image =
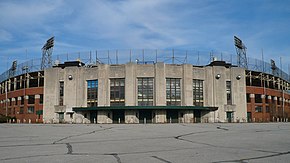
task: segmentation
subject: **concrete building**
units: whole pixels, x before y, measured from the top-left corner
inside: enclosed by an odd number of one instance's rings
[[[44,102],[43,119],[44,123],[57,123],[61,122],[84,123],[172,123],[217,122],[247,122],[245,69],[233,66],[224,62],[216,61],[207,66],[203,66],[197,67],[190,64],[167,64],[163,63],[145,64],[141,64],[131,63],[114,65],[102,64],[98,64],[92,67],[81,66],[82,62],[68,62],[45,70],[44,76],[50,76],[44,79]]]

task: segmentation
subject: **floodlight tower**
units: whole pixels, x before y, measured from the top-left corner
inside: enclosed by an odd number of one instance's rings
[[[237,63],[239,67],[242,67],[248,69],[248,66],[246,54],[246,49],[247,49],[245,45],[243,43],[241,39],[240,39],[236,36],[234,36],[234,40],[237,54]]]
[[[17,61],[15,61],[17,60],[13,61],[11,68],[9,70],[9,75],[8,73],[9,77],[9,78],[14,76],[17,68]]]
[[[41,70],[45,70],[43,69],[48,68],[52,66],[52,60],[51,58],[53,50],[54,42],[54,37],[51,37],[50,40],[49,38],[43,47],[42,50],[42,55]]]

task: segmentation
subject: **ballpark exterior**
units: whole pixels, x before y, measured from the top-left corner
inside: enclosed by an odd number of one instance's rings
[[[99,63],[91,65],[87,65],[79,61],[68,61],[40,71],[24,72],[1,81],[0,114],[14,117],[10,122],[27,123],[195,123],[218,122],[258,122],[287,121],[290,116],[290,109],[289,80],[276,75],[258,71],[254,71],[232,65],[223,61],[214,61],[207,65],[197,66],[190,64],[170,64],[162,62],[129,62],[125,64],[107,64]]]

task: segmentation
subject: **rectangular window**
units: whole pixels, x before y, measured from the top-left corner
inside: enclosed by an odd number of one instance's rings
[[[125,104],[125,79],[121,79],[115,78],[117,79],[110,79],[110,105],[113,106],[124,106]]]
[[[266,95],[265,98],[265,103],[267,103],[268,105],[269,101],[269,95]]]
[[[28,98],[28,104],[34,104],[35,102],[35,96],[33,95],[29,95]]]
[[[12,81],[10,87],[10,91],[14,91],[14,81]]]
[[[138,106],[152,106],[153,104],[153,89],[154,85],[153,82],[153,78],[138,78]]]
[[[16,84],[16,90],[19,90],[21,88],[20,85],[20,79],[17,79]]]
[[[39,78],[39,87],[43,87],[44,85],[44,77],[40,77],[42,78]]]
[[[18,105],[18,97],[15,97],[15,105]]]
[[[24,108],[22,107],[20,107],[20,111],[19,114],[24,114]]]
[[[39,104],[43,104],[43,94],[40,94],[40,99]]]
[[[231,87],[231,81],[226,81],[226,88],[227,100],[227,104],[230,105],[232,104],[232,100]]]
[[[203,106],[203,80],[201,80],[193,79],[193,105],[198,106]]]
[[[62,106],[63,106],[64,92],[64,81],[60,81],[59,84],[59,105]]]
[[[247,93],[246,95],[247,103],[251,103],[251,101],[250,94]]]
[[[98,80],[88,80],[87,83],[87,106],[90,107],[94,107],[98,105]]]
[[[268,106],[266,106],[266,113],[270,113],[270,107]]]
[[[21,96],[21,105],[24,105],[24,96]]]
[[[262,103],[262,99],[261,94],[255,94],[255,103]]]
[[[262,111],[262,106],[255,106],[255,112],[257,113],[261,113]]]
[[[34,112],[34,106],[29,106],[27,112],[29,114],[33,114]]]
[[[166,98],[167,106],[180,106],[181,104],[181,88],[180,79],[176,78],[167,78],[166,81]]]

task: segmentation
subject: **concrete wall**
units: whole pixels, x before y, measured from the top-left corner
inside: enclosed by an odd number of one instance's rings
[[[189,64],[180,65],[159,63],[154,64],[142,65],[133,63],[129,63],[124,65],[114,65],[100,64],[96,67],[91,68],[85,67],[67,67],[63,69],[59,68],[53,68],[45,70],[44,109],[44,120],[46,124],[58,119],[59,108],[64,108],[64,117],[67,122],[71,121],[70,114],[73,107],[86,107],[87,91],[87,80],[91,80],[98,79],[98,106],[110,106],[110,78],[125,78],[125,106],[138,106],[137,95],[137,82],[139,77],[150,77],[154,78],[154,106],[166,106],[166,78],[181,78],[181,106],[193,106],[192,83],[192,79],[197,79],[204,80],[204,106],[218,107],[218,110],[214,112],[206,112],[202,113],[202,120],[210,122],[226,122],[226,111],[232,111],[234,116],[234,121],[241,121],[241,119],[246,119],[246,99],[245,70],[241,68],[234,67],[228,68],[221,66],[194,67]],[[99,111],[97,117],[97,123],[112,123],[112,111]],[[125,111],[125,123],[139,123],[137,116],[138,111],[130,110],[132,111]],[[166,110],[155,110],[153,121],[156,123],[166,123]],[[226,94],[226,81],[231,81],[232,85],[232,105],[227,105]],[[182,121],[186,123],[192,123],[194,119],[193,111],[183,110],[183,117]],[[59,81],[64,81],[64,106],[59,106]],[[74,113],[73,121],[83,123],[89,121],[89,112],[87,112],[88,117],[84,118],[82,113]],[[220,73],[220,78],[216,80],[215,76]],[[67,79],[70,74],[74,78],[71,80]],[[242,76],[240,80],[236,78],[238,75]],[[81,121],[77,119],[85,119]]]

